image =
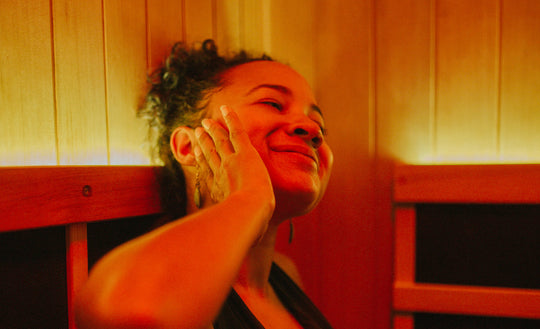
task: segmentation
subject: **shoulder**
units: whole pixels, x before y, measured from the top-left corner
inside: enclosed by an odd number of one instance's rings
[[[294,262],[291,258],[284,254],[275,251],[274,257],[274,261],[292,280],[302,289],[304,288],[299,271]]]

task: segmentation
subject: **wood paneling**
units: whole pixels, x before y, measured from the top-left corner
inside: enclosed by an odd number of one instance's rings
[[[540,161],[540,23],[540,2],[535,0],[513,0],[502,2],[501,76],[501,91],[500,95],[501,109],[501,126],[500,130],[501,138],[500,144],[502,160],[510,162]]]
[[[436,63],[436,91],[435,144],[437,157],[454,161],[476,161],[497,156],[498,94],[498,9],[497,1],[487,0],[472,1],[440,0],[436,2],[436,29],[435,33],[436,47],[435,59]]]
[[[52,54],[50,10],[49,1],[44,0],[28,2],[13,0],[0,1],[0,50],[1,58],[0,83],[0,141],[0,165],[31,165],[35,164],[52,165],[57,163],[56,152],[54,87],[54,80]]]
[[[241,29],[240,44],[242,48],[250,52],[259,52],[263,51],[270,54],[271,49],[268,25],[269,25],[269,12],[267,8],[269,7],[269,0],[243,0],[240,6],[240,13]]]
[[[428,166],[414,166],[404,165],[396,167],[394,178],[394,201],[405,203],[425,203],[429,202],[438,203],[534,203],[538,202],[539,197],[534,188],[540,184],[540,164],[516,164],[514,165],[450,165]]]
[[[184,41],[185,37],[185,33],[183,21],[183,1],[155,0],[147,1],[147,11],[148,57],[149,67],[148,71],[151,72],[158,67],[168,55],[174,43]]]
[[[219,47],[221,53],[227,53],[236,51],[242,48],[241,43],[241,36],[244,31],[241,31],[242,23],[240,17],[242,9],[243,1],[239,0],[216,0],[216,15],[215,19],[216,31],[215,39]]]
[[[504,288],[433,284],[423,284],[397,283],[394,296],[394,307],[400,311],[423,312],[450,314],[459,314],[482,315],[502,317],[518,317],[532,319],[539,319],[540,292],[536,290]]]
[[[101,0],[94,0],[79,2],[75,2],[67,0],[54,0],[53,5],[54,56],[55,62],[58,154],[59,164],[66,165],[98,164],[103,165],[108,162],[106,105],[105,94],[105,81],[103,35],[102,5]]]
[[[149,164],[147,153],[143,146],[147,135],[144,121],[136,118],[136,111],[144,95],[146,88],[146,67],[147,69],[145,0],[131,0],[128,7],[125,1],[119,0],[106,0],[104,8],[105,20],[107,94],[109,153],[109,163],[114,165],[137,164]]]
[[[372,199],[370,158],[372,149],[371,138],[373,131],[372,121],[373,99],[371,84],[371,37],[372,27],[371,2],[367,1],[349,2],[317,2],[314,24],[314,89],[319,104],[322,109],[329,132],[328,140],[334,152],[335,160],[332,176],[327,192],[318,209],[304,219],[299,220],[293,250],[310,294],[336,328],[344,328],[362,326],[373,327],[377,312],[374,300],[375,258],[374,223],[370,206]],[[295,31],[291,30],[282,37],[295,38]],[[347,305],[348,311],[344,311],[343,305]]]
[[[432,54],[432,1],[428,0],[419,1],[411,0],[397,2],[393,0],[375,1],[376,7],[376,72],[377,134],[376,139],[378,147],[377,151],[383,156],[398,159],[405,159],[409,161],[418,161],[431,156],[433,148],[433,132],[431,125],[433,114],[433,107],[431,103],[432,86],[431,82],[433,61]]]
[[[269,15],[268,37],[271,47],[268,51],[272,57],[292,66],[297,71],[304,76],[310,85],[314,86],[314,73],[315,69],[314,60],[314,41],[316,37],[315,30],[315,0],[296,1],[278,0],[272,0],[265,15]],[[295,38],[285,36],[292,32]]]
[[[0,208],[3,214],[0,220],[0,231],[7,231],[108,219],[143,215],[160,212],[160,204],[158,199],[155,173],[156,167],[140,166],[49,166],[47,167],[8,167],[0,168],[0,185],[3,189],[0,198]],[[25,199],[25,206],[20,202]]]
[[[197,43],[209,38],[214,38],[216,33],[215,32],[214,18],[215,14],[215,5],[214,0],[184,0],[185,11],[184,16],[185,31],[186,41],[188,44]]]

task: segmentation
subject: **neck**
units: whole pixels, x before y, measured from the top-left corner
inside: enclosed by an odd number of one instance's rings
[[[277,233],[277,225],[270,224],[265,234],[261,240],[251,248],[246,257],[239,272],[238,278],[235,284],[236,287],[256,292],[258,294],[268,295],[270,287],[268,281],[272,264],[274,257],[274,251]]]

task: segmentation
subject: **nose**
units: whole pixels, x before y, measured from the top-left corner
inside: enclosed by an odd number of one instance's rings
[[[310,146],[316,149],[322,145],[323,141],[323,135],[321,129],[318,124],[307,118],[299,122],[291,124],[289,130],[289,134],[298,136],[305,140]]]

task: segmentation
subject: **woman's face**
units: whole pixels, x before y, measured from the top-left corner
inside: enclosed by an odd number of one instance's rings
[[[319,202],[326,188],[333,163],[333,154],[324,137],[324,121],[321,111],[317,106],[311,89],[303,77],[286,65],[269,61],[256,61],[232,68],[224,74],[225,85],[211,96],[208,105],[208,115],[224,125],[219,109],[220,105],[228,105],[237,113],[252,143],[257,150],[266,166],[273,184],[276,201],[276,212],[282,212],[284,216],[297,216],[308,212]]]

